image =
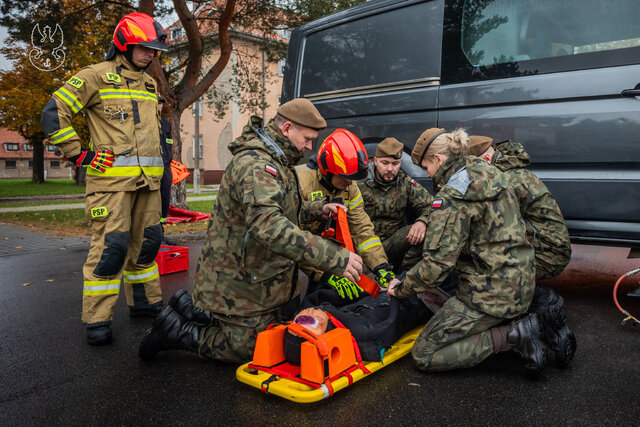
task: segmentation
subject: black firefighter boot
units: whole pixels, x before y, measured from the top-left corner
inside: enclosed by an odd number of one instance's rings
[[[529,311],[537,313],[542,325],[545,341],[555,354],[556,364],[560,367],[567,367],[575,353],[577,345],[575,337],[572,331],[568,328],[566,316],[562,307],[564,302],[561,296],[551,289],[536,284],[536,288],[533,300]]]
[[[191,296],[183,288],[174,293],[168,304],[170,306],[182,316],[186,321],[207,325],[211,322],[212,317],[210,312],[197,308],[193,305]]]
[[[546,350],[542,341],[542,331],[540,323],[536,314],[532,313],[514,321],[509,325],[495,327],[490,329],[494,345],[494,351],[499,352],[512,349],[519,353],[526,361],[526,373],[528,378],[533,379],[538,379],[541,375],[546,364],[547,360]]]
[[[142,360],[151,360],[157,352],[165,350],[185,350],[197,352],[199,334],[203,326],[190,322],[185,321],[180,315],[169,306],[166,306],[153,322],[152,327],[148,330],[139,347],[139,355]]]

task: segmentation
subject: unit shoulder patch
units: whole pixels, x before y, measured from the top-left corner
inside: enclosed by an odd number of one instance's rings
[[[311,201],[314,201],[324,197],[323,192],[321,191],[315,191],[311,193]]]
[[[270,165],[266,165],[265,168],[266,171],[274,176],[277,176],[277,169],[274,167]]]
[[[81,79],[75,76],[72,76],[67,82],[70,86],[74,87],[77,89],[81,88],[84,83],[85,82]]]
[[[121,83],[121,79],[120,75],[113,73],[107,72],[106,75],[108,81],[111,81],[115,83]]]

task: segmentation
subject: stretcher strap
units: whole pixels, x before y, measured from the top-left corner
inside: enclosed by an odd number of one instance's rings
[[[343,242],[345,246],[350,252],[355,253],[353,243],[348,224],[346,211],[345,213],[343,209],[337,209],[336,240]],[[362,273],[359,281],[357,283],[360,287],[376,299],[380,291],[380,288],[377,283]]]

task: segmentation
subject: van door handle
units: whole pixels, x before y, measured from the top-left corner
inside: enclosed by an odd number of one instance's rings
[[[621,95],[627,97],[633,97],[640,96],[640,83],[636,85],[634,89],[626,89],[621,92]]]

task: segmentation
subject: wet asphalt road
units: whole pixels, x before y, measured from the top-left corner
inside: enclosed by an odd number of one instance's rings
[[[640,329],[620,324],[622,316],[613,306],[610,291],[618,276],[640,265],[640,260],[625,260],[626,250],[575,246],[573,262],[558,280],[547,283],[564,297],[568,320],[578,339],[578,352],[569,369],[559,370],[551,362],[541,381],[533,382],[524,379],[521,360],[510,353],[493,356],[475,368],[440,374],[422,374],[414,368],[408,356],[326,400],[315,404],[298,404],[260,392],[235,380],[236,366],[198,359],[195,355],[184,352],[162,352],[150,364],[138,360],[137,348],[151,320],[130,318],[123,294],[118,302],[113,325],[114,343],[98,349],[85,344],[84,329],[80,320],[82,269],[88,246],[76,243],[63,250],[57,248],[0,257],[0,425],[262,425],[442,425],[638,425],[640,418]],[[190,288],[202,241],[183,243],[190,248],[190,271],[161,276],[165,302],[180,287]],[[621,296],[623,306],[636,315],[640,314],[640,301]],[[637,286],[640,275],[623,282],[627,291]]]

